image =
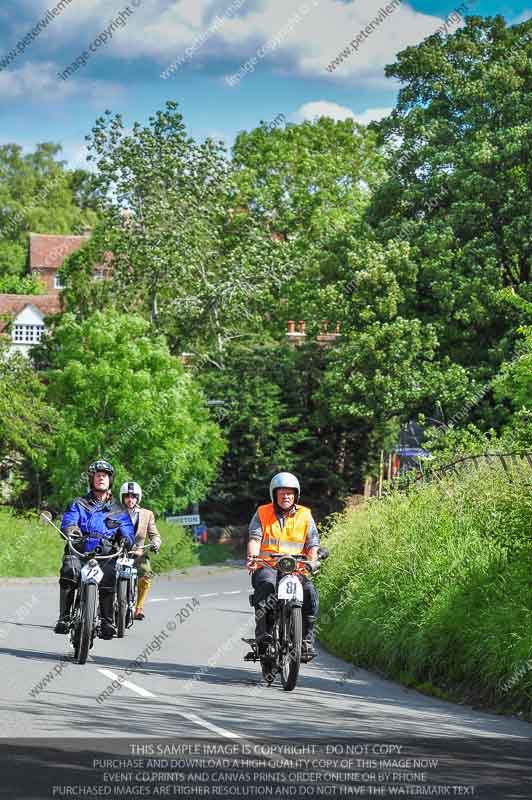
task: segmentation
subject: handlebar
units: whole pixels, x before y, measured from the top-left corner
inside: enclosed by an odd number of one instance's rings
[[[303,554],[298,554],[296,555],[284,553],[286,554],[271,554],[266,557],[258,555],[256,556],[252,556],[248,558],[249,561],[258,562],[260,561],[265,562],[271,559],[279,559],[287,557],[291,557],[309,568],[311,572],[315,572],[311,565],[315,563],[314,561],[307,556]],[[319,567],[319,559],[317,559],[318,565]]]
[[[70,551],[79,557],[87,558],[94,558],[97,560],[109,560],[113,558],[117,558],[125,549],[123,545],[114,553],[107,556],[97,555],[96,550],[85,553],[81,553],[74,548],[72,542],[71,537],[64,534],[63,532],[46,513],[41,513],[41,520],[55,528],[63,539],[67,542]],[[95,538],[96,533],[85,534],[81,532],[82,533],[74,538],[79,542],[87,538]],[[101,538],[107,538],[102,536]]]
[[[97,549],[99,545],[92,551],[81,553],[74,548],[70,536],[64,536],[68,543],[70,551],[75,553],[78,557],[89,558],[93,558],[97,560],[109,560],[117,558],[125,552],[124,544],[122,544],[117,551],[108,555],[99,555]],[[76,537],[75,541],[80,542],[84,539],[94,538],[94,533],[84,534]],[[107,538],[102,536],[101,538]]]

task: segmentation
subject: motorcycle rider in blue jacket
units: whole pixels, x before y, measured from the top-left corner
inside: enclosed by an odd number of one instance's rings
[[[110,463],[98,459],[90,465],[88,469],[90,491],[86,496],[76,498],[69,506],[64,514],[61,525],[62,532],[71,538],[73,546],[80,552],[87,552],[92,550],[98,545],[102,546],[104,556],[113,552],[113,545],[124,542],[127,548],[133,545],[135,537],[133,524],[126,510],[112,500],[111,489],[114,477],[114,469]],[[59,577],[60,591],[60,615],[54,630],[59,634],[68,634],[70,617],[76,587],[79,582],[81,570],[81,561],[66,544]],[[114,617],[115,559],[99,561],[104,574],[99,586],[100,621],[100,638],[111,639],[116,633]],[[80,533],[93,535],[75,545],[76,538]]]

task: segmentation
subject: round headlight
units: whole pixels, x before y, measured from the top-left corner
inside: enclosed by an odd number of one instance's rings
[[[291,556],[285,556],[279,559],[277,563],[278,568],[280,571],[288,573],[294,571],[296,568],[296,559]]]

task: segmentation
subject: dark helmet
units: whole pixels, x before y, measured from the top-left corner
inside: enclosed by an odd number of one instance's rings
[[[112,465],[108,462],[104,460],[96,460],[90,464],[87,471],[89,478],[89,482],[92,488],[94,474],[97,472],[106,472],[109,476],[109,487],[111,488],[113,483],[114,475],[114,469]]]

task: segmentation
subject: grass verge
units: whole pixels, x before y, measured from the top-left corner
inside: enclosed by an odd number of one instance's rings
[[[321,602],[319,639],[336,654],[433,695],[531,715],[532,707],[532,473],[505,472],[502,467],[488,467],[414,489],[409,495],[397,495],[370,502],[368,510],[339,517],[325,542],[332,552],[319,581]]]
[[[24,517],[17,516],[6,509],[0,509],[0,537],[3,543],[0,553],[0,577],[38,577],[58,575],[62,557],[64,542],[56,531],[52,527],[39,522],[35,514]],[[220,563],[233,556],[230,549],[224,545],[197,545],[193,540],[190,532],[174,524],[163,521],[157,522],[163,543],[159,554],[150,556],[155,573],[199,565]]]

